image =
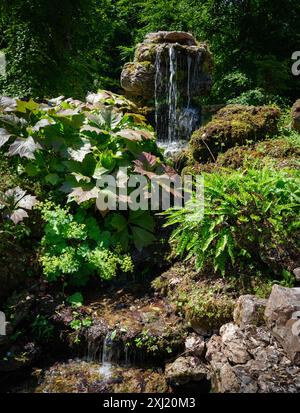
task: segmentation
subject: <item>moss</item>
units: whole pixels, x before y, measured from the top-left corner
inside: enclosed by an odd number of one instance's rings
[[[146,69],[148,72],[148,70],[152,72],[154,68],[153,69],[153,64],[151,62],[147,61],[142,61],[144,62],[139,62],[139,66],[140,65]]]
[[[141,43],[136,46],[136,48],[134,58],[135,62],[140,62],[147,61],[153,63],[155,62],[157,45],[158,44],[152,43],[147,44]]]
[[[265,139],[278,133],[278,124],[280,112],[277,108],[268,106],[259,107],[236,105],[229,105],[219,111],[215,116],[212,121],[205,126],[194,132],[190,142],[190,147],[194,160],[201,162],[207,162],[209,159],[215,161],[218,154],[224,152],[228,149],[235,146],[239,146]]]
[[[182,263],[178,262],[167,271],[155,279],[152,283],[153,288],[162,295],[167,296],[171,303],[175,305],[179,314],[191,323],[192,327],[197,331],[211,333],[226,323],[232,321],[233,317],[233,311],[236,300],[242,295],[250,294],[255,295],[261,298],[268,298],[272,288],[272,281],[265,275],[251,267],[247,268],[242,275],[237,276],[238,274],[223,278],[217,276],[207,268],[201,272],[197,273],[193,263]]]
[[[217,282],[213,285],[207,285],[204,283],[200,286],[195,286],[187,298],[187,301],[185,305],[185,313],[186,317],[191,323],[193,325],[200,330],[207,331],[219,329],[225,323],[232,321],[235,301],[231,296],[223,292],[223,283]]]
[[[229,149],[225,152],[218,155],[216,162],[200,163],[191,160],[191,155],[186,154],[182,155],[184,161],[183,168],[180,169],[181,162],[178,168],[182,175],[207,173],[228,171],[229,174],[232,169],[244,169],[258,165],[261,167],[269,165],[277,169],[300,169],[300,134],[293,132],[289,136],[270,139],[246,146],[237,146]]]

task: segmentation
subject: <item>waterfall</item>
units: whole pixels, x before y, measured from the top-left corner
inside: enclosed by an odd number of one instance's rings
[[[155,64],[155,116],[156,128],[159,142],[168,148],[178,149],[181,143],[185,144],[188,140],[195,129],[199,128],[201,116],[199,108],[193,105],[193,97],[198,84],[202,69],[201,65],[202,61],[201,54],[198,50],[189,51],[178,47],[177,43],[173,44],[162,44],[157,50]]]
[[[191,107],[190,106],[191,100],[191,69],[192,61],[191,56],[188,56],[187,58],[188,68],[187,89],[188,101],[187,108]]]
[[[112,363],[111,364],[112,356],[112,347],[111,332],[108,332],[105,337],[103,342],[102,357],[102,361],[100,369],[100,373],[106,378],[110,377],[111,375]]]
[[[177,123],[177,81],[176,77],[177,73],[177,57],[176,52],[173,46],[169,46],[169,65],[170,69],[169,80],[168,103],[169,108],[168,125],[168,139],[169,143],[177,140],[177,127],[176,129]]]

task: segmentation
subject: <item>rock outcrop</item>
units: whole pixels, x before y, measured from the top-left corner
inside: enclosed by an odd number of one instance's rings
[[[294,104],[292,108],[292,128],[299,132],[300,132],[300,99],[294,103]]]
[[[255,297],[245,296],[240,298],[235,310],[235,320],[239,325],[232,323],[224,325],[220,330],[220,335],[214,335],[207,343],[206,361],[209,363],[211,375],[212,388],[213,392],[230,393],[295,393],[300,391],[300,376],[299,359],[300,337],[299,318],[300,294],[300,289],[289,289],[275,285],[268,301],[260,300]],[[266,322],[262,325],[264,308],[264,318]]]
[[[222,153],[232,147],[246,145],[249,141],[254,142],[266,139],[277,134],[278,130],[278,123],[280,115],[280,110],[270,106],[264,106],[260,107],[239,105],[228,105],[219,111],[215,116],[211,122],[197,130],[193,134],[190,143],[190,148],[194,159],[199,162],[213,161],[217,158],[218,154]]]
[[[190,91],[193,96],[201,95],[210,91],[211,85],[211,75],[212,59],[206,43],[198,43],[194,37],[189,33],[183,32],[169,32],[163,31],[155,33],[151,33],[147,35],[142,43],[138,44],[136,48],[133,62],[125,64],[121,76],[121,86],[129,95],[140,96],[146,99],[151,99],[155,97],[156,68],[155,67],[158,54],[161,58],[161,64],[160,71],[163,72],[165,66],[169,64],[169,54],[170,46],[173,46],[177,55],[177,59],[183,62],[180,68],[181,72],[186,72],[181,74],[183,87],[179,89],[181,94],[188,94],[188,66],[188,59],[191,61],[198,58],[198,64],[196,68],[199,72],[197,78]]]

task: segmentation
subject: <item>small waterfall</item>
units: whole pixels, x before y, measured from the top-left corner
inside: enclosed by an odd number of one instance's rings
[[[111,362],[113,353],[112,352],[112,345],[111,332],[108,332],[105,337],[104,339],[102,351],[102,358],[101,362],[100,373],[106,378],[110,377],[111,376],[112,368],[112,364]]]
[[[190,137],[194,130],[200,126],[201,116],[199,108],[193,106],[193,96],[201,75],[202,67],[202,58],[200,50],[185,51],[176,44],[163,44],[157,49],[155,65],[155,115],[156,127],[159,143],[172,152],[178,150],[180,146],[184,146]]]
[[[192,60],[191,56],[189,56],[187,57],[188,69],[188,73],[187,90],[188,99],[187,108],[189,109],[191,101],[191,70]]]
[[[161,87],[162,81],[162,69],[161,64],[162,54],[162,50],[160,47],[157,51],[155,65],[155,121],[156,125],[158,124],[159,106],[160,105],[159,98],[159,88]]]
[[[176,77],[177,73],[177,56],[175,51],[174,46],[169,46],[169,65],[170,69],[169,80],[168,104],[169,108],[168,125],[168,140],[170,144],[173,140],[177,140],[177,132],[176,128],[177,124],[177,81]]]

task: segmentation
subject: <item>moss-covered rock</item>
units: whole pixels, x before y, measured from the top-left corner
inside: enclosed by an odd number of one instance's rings
[[[300,99],[294,103],[294,104],[292,108],[292,128],[299,132],[300,132]]]
[[[92,306],[86,305],[77,309],[75,318],[73,309],[69,306],[61,306],[56,309],[55,322],[63,332],[62,337],[67,345],[71,347],[73,352],[80,356],[86,353],[88,347],[89,358],[93,360],[100,359],[105,340],[110,348],[113,355],[112,361],[117,363],[125,360],[139,362],[144,364],[149,361],[157,364],[183,350],[188,325],[175,313],[175,307],[164,299],[153,297],[136,298],[133,294],[120,289],[93,301]],[[85,326],[84,320],[89,320],[89,325]],[[71,329],[75,319],[75,329]]]
[[[161,56],[161,68],[160,73],[163,78],[169,70],[168,64],[170,45],[174,48],[177,58],[177,66],[176,77],[178,84],[178,91],[181,97],[187,93],[187,82],[189,77],[187,63],[188,58],[195,62],[195,66],[199,72],[197,78],[189,92],[191,96],[196,97],[203,95],[210,91],[212,82],[211,76],[212,68],[212,56],[206,43],[199,43],[190,33],[182,32],[167,32],[163,32],[151,33],[146,36],[143,42],[138,44],[135,50],[134,61],[125,64],[121,74],[121,85],[128,95],[141,97],[147,101],[153,99],[155,94],[155,67],[157,55]]]
[[[153,288],[160,294],[169,298],[167,299],[176,306],[177,312],[183,316],[190,324],[195,331],[200,334],[210,334],[219,329],[223,324],[233,320],[233,312],[236,301],[242,294],[251,294],[263,298],[269,297],[272,286],[271,280],[261,274],[253,274],[253,270],[249,268],[249,274],[244,269],[244,274],[237,277],[233,276],[229,278],[218,277],[206,269],[199,273],[196,271],[193,263],[176,263],[152,282]]]
[[[280,115],[279,109],[269,106],[256,107],[252,106],[234,105],[229,105],[220,110],[216,115],[211,122],[193,133],[190,143],[190,148],[194,159],[200,162],[215,161],[218,154],[223,152],[232,147],[245,145],[251,142],[259,141],[278,134],[278,123]]]
[[[199,163],[194,161],[188,151],[181,155],[179,164],[183,166],[179,169],[182,175],[199,174],[206,172],[208,173],[228,170],[229,173],[232,169],[243,169],[257,165],[262,166],[269,165],[277,169],[300,169],[300,134],[293,133],[291,137],[282,137],[270,139],[250,145],[238,146],[229,149],[225,152],[218,155],[216,162]],[[183,158],[184,164],[181,160]]]

